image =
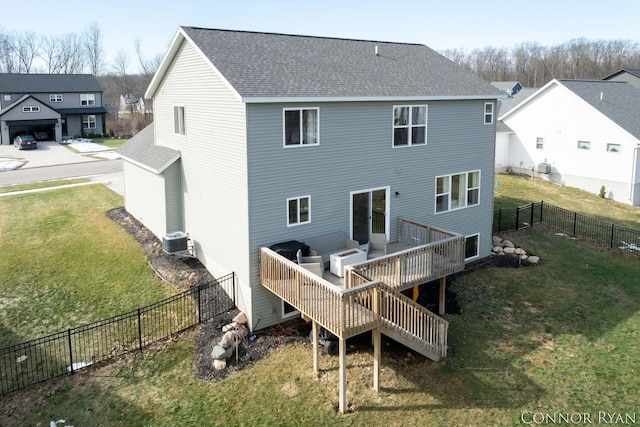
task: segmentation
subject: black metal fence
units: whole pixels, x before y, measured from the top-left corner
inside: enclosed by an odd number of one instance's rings
[[[181,293],[144,307],[125,313],[78,327],[0,349],[0,396],[65,374],[72,373],[81,368],[136,350],[141,350],[146,346],[187,329],[235,307],[235,273],[214,280],[214,281],[193,287]]]
[[[571,211],[541,201],[514,208],[498,209],[494,211],[493,231],[498,232],[512,230],[520,230],[539,223],[545,224],[570,235],[587,239],[604,246],[640,255],[640,231],[624,227]]]

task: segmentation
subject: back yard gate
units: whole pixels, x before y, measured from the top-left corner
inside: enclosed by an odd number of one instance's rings
[[[210,319],[235,307],[235,299],[227,295],[235,296],[235,274],[231,273],[207,283],[200,284],[180,293],[147,306],[105,319],[0,349],[0,396],[65,374],[72,373],[82,368],[132,351],[141,350],[148,345],[183,331],[193,326]]]

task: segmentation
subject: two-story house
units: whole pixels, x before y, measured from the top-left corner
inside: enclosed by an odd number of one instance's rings
[[[216,277],[235,272],[237,305],[248,316],[251,329],[267,327],[299,312],[340,338],[341,381],[340,410],[344,411],[344,342],[348,337],[372,329],[375,343],[381,332],[415,349],[437,361],[446,355],[446,322],[400,293],[430,280],[442,278],[465,267],[463,262],[490,255],[493,208],[493,182],[496,100],[507,95],[424,45],[414,44],[180,27],[145,95],[153,100],[155,122],[117,150],[124,158],[126,209],[162,239],[177,231],[188,233],[194,253]],[[349,250],[332,253],[330,259],[319,257],[317,275],[276,251],[275,247],[325,252],[339,233],[342,245],[355,243]],[[333,270],[343,256],[358,257],[364,252],[367,259]],[[382,241],[380,256],[367,250]]]
[[[50,140],[59,141],[71,137],[105,133],[105,118],[106,110],[102,104],[102,90],[94,76],[85,74],[0,74],[0,143],[11,144],[16,136],[22,134],[38,134]]]

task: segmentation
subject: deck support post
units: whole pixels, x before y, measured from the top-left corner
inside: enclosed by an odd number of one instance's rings
[[[342,337],[339,337],[339,413],[344,415],[346,407],[346,339]]]
[[[314,372],[317,376],[319,373],[319,347],[318,343],[319,339],[318,334],[318,324],[315,320],[312,323],[312,332],[313,338],[312,342],[313,352],[313,366]]]
[[[419,296],[419,288],[418,286],[414,286],[413,289],[412,298],[414,302],[416,302]]]
[[[446,276],[444,276],[440,278],[439,300],[439,315],[444,315],[445,313],[445,300],[446,280]]]
[[[380,328],[376,328],[372,330],[372,338],[374,350],[374,355],[373,378],[373,387],[376,392],[380,392],[380,385],[379,380],[381,364],[381,332]]]

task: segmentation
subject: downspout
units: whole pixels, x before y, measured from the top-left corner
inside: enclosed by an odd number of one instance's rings
[[[630,190],[630,199],[632,206],[634,203],[634,190],[636,182],[637,176],[636,178],[637,172],[637,163],[638,151],[640,148],[640,144],[637,144],[633,151],[634,153],[633,157],[631,181]]]

